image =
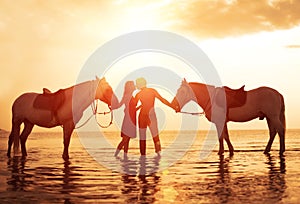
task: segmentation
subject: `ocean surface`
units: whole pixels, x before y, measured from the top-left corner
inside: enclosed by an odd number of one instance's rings
[[[231,158],[227,152],[221,157],[217,155],[218,144],[205,148],[207,135],[205,131],[183,133],[185,140],[181,140],[177,145],[172,145],[178,136],[177,131],[165,131],[160,134],[163,151],[161,157],[155,156],[151,139],[147,140],[147,158],[139,158],[138,139],[134,139],[130,143],[128,158],[123,158],[123,151],[118,158],[113,157],[113,153],[118,143],[121,139],[118,132],[105,132],[105,138],[109,145],[104,146],[100,144],[98,148],[94,147],[93,156],[89,154],[90,150],[77,134],[73,134],[69,150],[71,159],[64,161],[61,156],[63,150],[62,133],[45,132],[41,133],[33,133],[28,137],[27,148],[28,155],[26,159],[16,156],[9,159],[6,156],[8,133],[0,133],[0,203],[7,203],[273,203],[300,203],[300,130],[288,130],[286,136],[286,151],[283,157],[279,157],[279,139],[276,137],[269,155],[264,155],[263,152],[269,138],[267,130],[235,130],[230,132],[230,137],[236,152]],[[83,136],[95,145],[100,139],[91,132]],[[225,143],[225,150],[229,149]],[[191,141],[191,144],[183,145]],[[211,138],[217,135],[210,135]]]

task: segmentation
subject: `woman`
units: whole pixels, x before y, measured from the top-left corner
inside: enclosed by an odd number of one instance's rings
[[[136,104],[137,104],[135,99],[132,95],[135,90],[135,86],[133,81],[127,81],[124,87],[124,91],[122,99],[119,103],[113,103],[113,105],[112,109],[116,109],[120,107],[124,104],[125,106],[124,113],[124,117],[121,130],[121,135],[122,139],[117,148],[115,152],[115,156],[118,156],[119,153],[124,146],[124,157],[127,157],[128,149],[130,138],[136,138],[136,109],[137,111]]]

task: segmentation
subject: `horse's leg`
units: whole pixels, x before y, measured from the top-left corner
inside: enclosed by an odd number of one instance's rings
[[[17,121],[19,122],[17,122],[13,120],[12,123],[12,127],[10,135],[9,134],[8,144],[7,157],[10,157],[11,155],[11,148],[14,141],[15,135],[19,135],[20,133],[20,128],[21,122]],[[16,143],[15,145],[17,145]]]
[[[275,136],[277,132],[275,127],[271,120],[268,118],[267,117],[267,121],[269,129],[269,135],[270,137],[267,145],[265,149],[264,154],[268,154],[270,152],[272,144],[274,140]]]
[[[282,155],[285,151],[285,129],[283,128],[278,131],[278,132],[280,139],[280,154]]]
[[[27,155],[26,147],[26,143],[27,139],[33,128],[34,124],[33,124],[30,122],[26,120],[25,122],[24,120],[24,128],[20,136],[21,144],[22,157],[26,157]]]
[[[71,135],[74,129],[74,124],[72,120],[70,121],[69,121],[63,124],[63,128],[64,140],[64,147],[63,154],[62,156],[64,160],[68,160],[69,158],[68,149],[70,141]]]
[[[223,136],[228,146],[230,154],[230,156],[233,156],[234,154],[234,149],[232,144],[231,143],[230,138],[229,140],[229,135],[227,125],[226,123],[223,130]]]
[[[280,138],[280,154],[284,154],[282,153],[285,152],[285,137],[286,125],[285,114],[285,110],[284,101],[282,97],[282,106],[280,114],[280,119],[281,129],[279,130],[278,131]]]
[[[282,123],[282,121],[278,121],[276,124],[276,129],[279,135],[280,141],[280,154],[282,155],[285,151],[285,124]]]
[[[222,125],[216,124],[217,131],[218,135],[219,143],[219,150],[218,155],[223,155],[224,151],[223,135],[224,124]]]

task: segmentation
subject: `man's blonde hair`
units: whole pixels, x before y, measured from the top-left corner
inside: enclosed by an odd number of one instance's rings
[[[139,78],[137,78],[136,81],[136,87],[139,89],[146,87],[147,83],[148,82],[144,79],[146,78],[141,77]]]

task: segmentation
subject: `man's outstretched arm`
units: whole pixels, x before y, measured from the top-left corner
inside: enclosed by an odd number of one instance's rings
[[[169,101],[164,98],[155,90],[155,94],[156,98],[157,98],[163,103],[173,109],[174,109],[172,105]]]

